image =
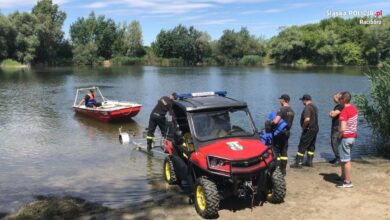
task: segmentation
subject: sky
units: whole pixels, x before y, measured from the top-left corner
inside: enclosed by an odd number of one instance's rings
[[[325,18],[329,18],[329,12],[333,12],[337,13],[341,12],[358,11],[378,11],[382,10],[384,16],[390,13],[390,1],[364,0],[306,0],[286,1],[264,0],[110,0],[53,0],[54,3],[59,4],[61,10],[66,12],[67,18],[64,24],[63,29],[68,39],[69,36],[68,31],[71,24],[75,22],[78,17],[86,17],[92,10],[98,15],[102,15],[113,19],[117,22],[130,22],[137,19],[142,25],[144,44],[148,45],[155,40],[156,35],[160,32],[161,29],[168,30],[179,24],[189,26],[193,26],[199,30],[208,32],[211,36],[213,40],[218,40],[225,29],[234,29],[238,31],[241,27],[247,27],[251,34],[260,37],[269,38],[277,34],[281,27],[288,26],[315,23]],[[20,11],[31,11],[32,7],[36,4],[37,0],[0,0],[0,12],[6,15],[17,10]]]

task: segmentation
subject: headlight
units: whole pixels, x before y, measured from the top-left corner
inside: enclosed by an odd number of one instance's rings
[[[208,167],[212,170],[220,171],[225,172],[230,172],[230,164],[228,160],[216,157],[210,156],[207,157],[208,163]]]
[[[225,163],[226,161],[222,159],[213,157],[210,157],[209,162],[210,166],[214,167],[219,166],[223,166],[227,163]]]

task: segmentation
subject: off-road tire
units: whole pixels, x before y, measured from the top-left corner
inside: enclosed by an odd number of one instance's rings
[[[271,184],[270,187],[270,192],[267,193],[267,201],[271,203],[277,204],[278,203],[282,203],[286,194],[286,183],[283,175],[279,167],[277,168],[276,168],[272,175],[270,179]]]
[[[194,189],[194,200],[195,208],[198,214],[202,217],[208,219],[213,218],[217,218],[218,216],[219,206],[220,200],[218,190],[216,184],[212,181],[204,177],[199,177],[196,181]],[[196,197],[199,196],[197,191],[200,186],[203,193],[204,204],[199,204],[199,199]]]
[[[174,168],[172,160],[170,156],[169,156],[165,158],[163,168],[163,173],[164,179],[169,185],[173,185],[177,183],[177,177]]]

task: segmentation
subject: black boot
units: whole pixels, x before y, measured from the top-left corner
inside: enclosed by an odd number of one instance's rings
[[[310,151],[307,151],[307,159],[304,165],[309,167],[313,167],[313,164],[314,152]]]
[[[309,167],[313,167],[313,157],[315,156],[311,155],[307,155],[307,157],[306,161],[304,165]]]
[[[303,160],[303,156],[302,155],[298,155],[297,153],[296,157],[295,164],[290,165],[290,168],[294,168],[301,169],[302,167]]]
[[[147,139],[147,151],[151,151],[153,143],[153,139]]]
[[[281,171],[284,177],[285,175],[286,177],[286,170],[287,164],[287,160],[281,160],[281,164],[280,168],[281,166]]]

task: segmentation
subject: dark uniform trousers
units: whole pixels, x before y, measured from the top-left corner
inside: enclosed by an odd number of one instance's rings
[[[336,159],[339,159],[340,158],[339,153],[338,146],[340,141],[339,134],[340,134],[339,131],[339,127],[337,126],[335,127],[333,127],[331,131],[331,141],[332,149],[335,155]]]
[[[297,155],[302,156],[304,156],[305,152],[307,151],[308,156],[312,156],[314,155],[316,139],[318,133],[318,129],[306,129],[302,132],[299,144],[299,147]]]
[[[158,126],[160,130],[163,137],[167,136],[166,135],[167,127],[167,122],[165,116],[166,115],[161,115],[157,113],[152,112],[150,116],[148,130],[147,135],[147,139],[149,140],[153,140],[154,134],[155,131],[157,126]]]
[[[286,175],[286,169],[288,161],[288,157],[287,153],[288,149],[288,140],[290,135],[290,131],[286,130],[284,130],[274,137],[274,142],[273,147],[274,145],[274,151],[277,157],[277,164],[280,168],[283,175]]]
[[[286,130],[284,130],[274,137],[274,151],[276,154],[278,158],[278,160],[288,160],[288,154],[287,156],[288,146],[288,140],[290,136],[290,131]]]

